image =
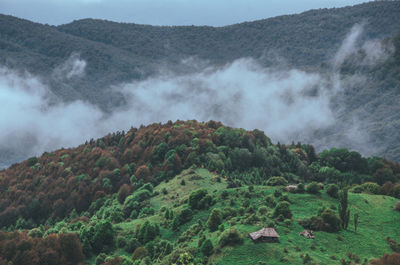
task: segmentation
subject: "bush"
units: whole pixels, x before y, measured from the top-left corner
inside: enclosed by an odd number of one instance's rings
[[[398,202],[400,201],[396,202],[393,208],[393,210],[398,211],[400,212],[400,202]]]
[[[265,206],[261,206],[258,211],[260,215],[263,215],[267,213],[268,212],[268,208]]]
[[[323,231],[325,226],[325,225],[321,217],[315,216],[311,216],[313,217],[309,218],[298,220],[298,222],[303,228],[318,231]]]
[[[140,247],[136,248],[132,255],[132,259],[133,261],[137,260],[142,259],[147,256],[148,256],[148,252],[146,248],[144,247]]]
[[[239,233],[238,233],[236,229],[232,229],[224,231],[220,237],[219,241],[219,245],[222,247],[227,246],[231,246],[244,243],[243,242],[243,240]]]
[[[378,259],[372,260],[370,264],[373,265],[395,265],[400,264],[400,253],[395,253],[391,254],[386,254],[382,257]]]
[[[276,206],[276,202],[273,196],[269,195],[270,196],[267,196],[265,200],[266,200],[266,205],[271,208],[275,207]]]
[[[192,209],[203,209],[208,208],[211,203],[212,199],[212,197],[208,195],[208,193],[206,189],[199,189],[190,193],[188,203]]]
[[[329,184],[327,187],[326,191],[329,196],[333,198],[338,198],[338,194],[339,188],[336,184]]]
[[[331,232],[336,232],[340,231],[341,227],[341,221],[337,214],[330,209],[326,209],[321,213],[321,217],[324,223],[326,224],[324,228],[324,231]]]
[[[355,193],[361,193],[365,190],[364,189],[361,185],[355,185],[354,187],[350,189],[350,192]]]
[[[214,248],[212,243],[210,239],[206,239],[201,245],[200,249],[202,253],[206,256],[210,256],[213,252],[213,250]]]
[[[148,221],[145,222],[137,227],[136,230],[136,238],[143,244],[144,244],[154,239],[158,236],[160,235],[160,229],[158,225],[159,224],[153,224]]]
[[[317,182],[313,182],[309,183],[306,187],[306,191],[311,194],[318,194],[320,190],[320,187]]]
[[[222,214],[220,210],[215,208],[216,209],[213,209],[209,217],[206,225],[209,227],[210,231],[215,231],[217,230],[219,225],[222,223]]]
[[[282,192],[279,190],[274,190],[274,197],[276,198],[280,198],[278,197],[282,196]]]
[[[273,177],[269,178],[266,184],[270,186],[284,186],[288,185],[288,181],[283,177],[279,177],[279,176],[277,177]]]
[[[276,207],[275,207],[273,216],[275,217],[275,218],[280,216],[281,214],[284,219],[290,219],[292,218],[292,214],[290,208],[290,204],[286,201],[280,201]]]
[[[379,194],[381,189],[381,187],[377,184],[372,182],[368,182],[363,184],[362,185],[364,192],[370,193],[373,194]]]
[[[299,193],[304,193],[305,191],[305,185],[303,183],[299,183],[297,186],[296,192]]]

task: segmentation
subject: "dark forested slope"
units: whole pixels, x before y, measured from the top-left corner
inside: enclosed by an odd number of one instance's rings
[[[120,23],[89,19],[81,20],[56,27],[39,24],[9,16],[0,15],[0,63],[5,66],[18,69],[23,69],[48,79],[55,67],[63,63],[73,53],[78,53],[88,63],[85,78],[64,81],[50,80],[55,94],[65,99],[74,99],[79,98],[88,100],[103,107],[110,108],[122,99],[115,94],[116,100],[110,102],[106,92],[109,85],[147,76],[157,70],[156,64],[169,65],[179,71],[177,64],[181,59],[193,56],[219,64],[225,64],[241,57],[254,57],[267,66],[273,62],[271,51],[285,58],[291,66],[308,68],[317,66],[331,58],[350,29],[354,24],[365,22],[365,38],[374,38],[393,35],[400,32],[400,3],[396,1],[380,1],[342,8],[313,10],[295,15],[282,16],[258,21],[242,23],[224,27],[207,27],[187,26],[165,27]]]

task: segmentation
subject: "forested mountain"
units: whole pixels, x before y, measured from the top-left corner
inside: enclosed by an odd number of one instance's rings
[[[63,99],[84,99],[108,109],[112,108],[123,100],[120,95],[110,94],[108,89],[110,85],[145,77],[158,71],[158,65],[165,65],[179,72],[188,68],[177,65],[181,60],[191,56],[206,60],[213,64],[225,64],[242,57],[253,57],[266,65],[276,62],[272,58],[276,53],[286,59],[289,64],[295,67],[314,69],[331,58],[352,26],[357,23],[366,23],[364,38],[379,38],[400,33],[400,3],[396,1],[379,1],[344,8],[312,10],[296,15],[279,16],[274,18],[222,27],[207,27],[185,26],[164,27],[123,23],[89,19],[81,20],[57,27],[39,24],[9,16],[0,15],[0,64],[12,68],[27,70],[32,73],[42,76],[50,83],[55,94]],[[87,63],[85,78],[60,81],[50,77],[54,68],[63,63],[73,53],[78,53]]]
[[[274,145],[261,130],[249,131],[227,127],[217,122],[178,121],[133,128],[126,132],[117,132],[70,149],[64,149],[34,157],[0,172],[0,259],[1,264],[78,264],[216,264],[251,264],[277,262],[296,264],[315,262],[337,263],[341,260],[357,263],[379,257],[388,252],[398,251],[400,206],[395,204],[396,198],[400,198],[400,165],[377,157],[366,158],[355,152],[335,148],[316,154],[311,145]],[[279,244],[255,243],[245,236],[263,226],[275,227],[281,236]],[[340,216],[341,206],[360,217],[359,229],[354,232],[349,217]],[[313,242],[297,234],[305,228],[314,230],[316,237]],[[288,183],[296,185],[292,191],[284,189]],[[399,258],[394,254],[385,259]]]
[[[0,15],[0,65],[21,72],[27,71],[37,77],[51,89],[53,102],[80,100],[89,101],[108,113],[127,104],[126,95],[112,86],[156,76],[166,69],[175,75],[195,73],[211,66],[221,67],[242,57],[250,57],[263,67],[279,68],[283,66],[283,71],[294,68],[323,75],[330,75],[337,69],[332,69],[332,62],[346,36],[354,25],[363,25],[361,40],[376,40],[394,43],[395,55],[373,67],[363,68],[349,61],[341,66],[339,79],[344,79],[362,74],[367,80],[348,88],[343,95],[336,96],[332,103],[332,109],[337,120],[335,125],[315,132],[298,140],[315,144],[318,150],[329,147],[334,143],[369,154],[377,154],[399,162],[400,141],[398,137],[399,121],[398,113],[399,83],[399,40],[394,37],[400,33],[400,1],[376,1],[350,7],[313,10],[299,14],[282,16],[251,22],[222,27],[174,26],[155,26],[86,19],[59,26],[44,25],[9,16]],[[355,141],[354,137],[346,138],[350,126],[355,124],[354,119],[361,121],[357,128],[368,136],[360,136],[361,141]],[[2,149],[4,161],[14,161],[21,158],[20,151]],[[81,63],[83,75],[75,74],[75,67],[74,63]]]

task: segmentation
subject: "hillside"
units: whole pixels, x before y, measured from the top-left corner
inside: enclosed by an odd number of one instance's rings
[[[282,75],[293,68],[302,70],[307,73],[320,75],[331,87],[336,79],[328,78],[336,72],[332,67],[332,60],[340,49],[342,42],[355,24],[364,25],[359,42],[374,40],[394,43],[395,54],[379,64],[369,68],[349,63],[342,65],[339,78],[343,81],[345,92],[332,99],[332,112],[336,122],[328,128],[318,128],[307,135],[297,132],[297,140],[313,144],[318,151],[337,145],[354,149],[366,155],[377,155],[396,161],[400,160],[399,154],[400,142],[397,136],[400,120],[398,107],[399,93],[399,62],[398,55],[400,48],[398,37],[400,30],[400,1],[375,1],[359,5],[340,8],[312,10],[300,14],[283,16],[222,27],[168,26],[155,26],[86,19],[55,27],[36,23],[10,16],[0,15],[0,66],[13,70],[23,76],[26,71],[39,79],[44,86],[51,89],[47,96],[51,104],[62,104],[80,100],[101,108],[105,116],[128,108],[135,100],[120,89],[127,83],[135,87],[137,81],[147,81],[167,76],[173,80],[181,75],[196,79],[192,74],[206,75],[211,71],[223,71],[235,60],[249,57],[262,67],[266,67],[263,71],[275,71]],[[21,160],[22,151],[0,145],[2,165]],[[350,81],[361,76],[364,80],[355,84]],[[206,120],[220,117],[190,117]],[[224,122],[234,119],[228,116]],[[130,126],[126,124],[117,128]]]
[[[248,131],[227,127],[215,122],[178,121],[132,128],[127,132],[117,132],[96,140],[92,140],[76,148],[64,149],[34,157],[0,172],[0,263],[29,264],[261,264],[289,263],[294,264],[340,263],[342,259],[353,263],[367,262],[384,254],[398,251],[400,214],[394,205],[400,197],[400,165],[378,157],[364,158],[358,153],[343,149],[326,150],[317,155],[311,145],[275,145],[259,130]],[[246,235],[264,226],[275,227],[280,236],[280,243],[253,243]],[[349,227],[342,230],[337,212],[341,209],[343,192],[337,190],[349,188],[348,201],[350,213]],[[298,235],[305,227],[314,229],[315,240],[307,239]],[[284,188],[288,183],[297,185],[295,192],[287,192]],[[357,232],[353,228],[353,219],[356,212],[359,218]],[[317,182],[325,184],[323,189]]]
[[[400,5],[399,1],[379,1],[346,8],[313,10],[296,15],[282,16],[258,21],[242,23],[224,27],[165,27],[120,23],[89,19],[76,21],[56,27],[35,23],[9,16],[0,15],[0,64],[15,69],[26,70],[42,77],[49,82],[55,94],[65,100],[80,99],[88,100],[106,109],[111,109],[124,100],[120,95],[109,94],[108,89],[111,85],[146,77],[159,71],[159,67],[163,65],[178,72],[188,71],[188,67],[180,64],[181,60],[192,56],[214,64],[223,65],[243,57],[253,57],[265,65],[275,64],[275,53],[284,58],[293,67],[314,69],[332,58],[344,38],[354,24],[367,21],[365,38],[380,38],[400,33],[400,19],[398,15]],[[67,60],[72,53],[78,53],[87,63],[85,78],[69,80],[54,80],[51,76],[54,68]]]

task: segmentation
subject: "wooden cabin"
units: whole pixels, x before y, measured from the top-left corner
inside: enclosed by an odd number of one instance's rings
[[[263,228],[255,232],[250,233],[249,236],[253,241],[254,242],[279,242],[279,235],[274,228]]]

